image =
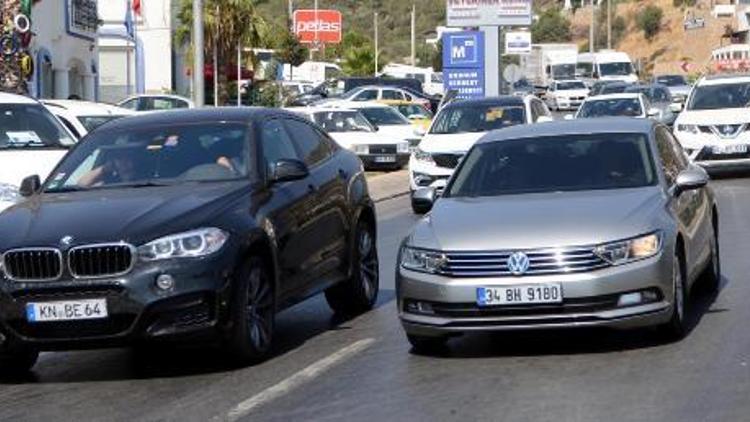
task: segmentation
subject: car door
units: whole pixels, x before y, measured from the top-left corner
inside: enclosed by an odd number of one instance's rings
[[[352,97],[352,101],[367,101],[376,100],[378,97],[378,89],[364,89]]]
[[[278,258],[281,284],[279,294],[280,302],[300,294],[303,287],[309,283],[311,271],[317,265],[315,247],[315,235],[310,229],[314,224],[314,215],[309,211],[316,206],[317,196],[311,175],[303,179],[276,183],[269,185],[273,213],[268,216],[271,221],[277,242]],[[258,128],[264,173],[270,175],[274,164],[280,159],[301,159],[280,117],[261,122]]]
[[[381,92],[381,99],[384,100],[404,100],[404,97],[402,93],[396,90],[390,89],[383,89]]]
[[[299,119],[286,119],[285,123],[301,158],[307,165],[310,171],[311,181],[317,193],[316,205],[310,209],[314,226],[310,228],[313,238],[309,243],[316,246],[314,260],[316,267],[312,273],[314,277],[312,289],[321,282],[325,283],[346,273],[347,258],[347,234],[349,230],[346,194],[349,175],[335,155],[339,149],[337,145],[321,131],[306,121]]]

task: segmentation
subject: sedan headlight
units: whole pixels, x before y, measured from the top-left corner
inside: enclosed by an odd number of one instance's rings
[[[594,253],[602,259],[614,265],[618,265],[647,258],[654,256],[660,252],[662,245],[660,233],[656,232],[643,236],[621,241],[600,245],[594,249]]]
[[[401,142],[397,144],[397,152],[400,153],[408,153],[409,151],[409,143],[407,142]]]
[[[0,183],[0,202],[15,202],[19,201],[21,197],[19,191],[18,187],[10,184]]]
[[[367,145],[353,145],[351,148],[354,153],[360,155],[368,155],[369,153],[369,146]]]
[[[697,125],[689,124],[678,124],[677,127],[677,131],[680,132],[686,132],[694,134],[696,134],[699,132],[698,127]]]
[[[435,163],[433,159],[431,154],[422,150],[418,148],[414,151],[414,156],[417,161],[420,161],[424,163],[434,164]]]
[[[146,261],[152,261],[165,259],[201,257],[207,256],[216,252],[222,248],[228,238],[228,233],[218,228],[204,228],[163,237],[155,240],[138,248],[138,254],[140,258]]]
[[[415,271],[431,273],[438,273],[447,262],[447,258],[444,253],[439,252],[413,248],[408,246],[404,246],[401,253],[401,259],[400,266],[406,269]]]

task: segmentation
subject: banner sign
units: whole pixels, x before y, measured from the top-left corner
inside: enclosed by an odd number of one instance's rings
[[[505,36],[505,54],[531,54],[531,32],[508,32]]]
[[[447,26],[454,27],[497,26],[527,26],[531,25],[532,19],[532,0],[447,0],[446,10],[447,16]]]
[[[443,81],[445,90],[458,90],[458,98],[470,98],[483,97],[485,93],[484,66],[484,34],[479,31],[463,31],[443,34]]]
[[[327,10],[321,9],[317,10],[311,9],[295,10],[293,17],[294,31],[301,43],[327,43],[336,44],[341,42],[342,36],[342,16],[340,12],[336,10]]]

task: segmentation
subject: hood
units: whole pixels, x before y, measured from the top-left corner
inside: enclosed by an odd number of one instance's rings
[[[349,149],[354,145],[388,144],[392,143],[401,142],[401,140],[386,136],[383,136],[378,133],[366,132],[329,132],[329,134],[340,146]]]
[[[33,175],[38,175],[42,181],[45,180],[58,163],[67,153],[68,149],[41,150],[37,149],[20,149],[8,150],[0,150],[0,183],[5,183],[20,187],[21,182],[25,177]]]
[[[57,246],[63,236],[73,236],[76,244],[82,244],[123,241],[138,245],[165,235],[217,224],[216,215],[247,192],[249,188],[246,182],[225,182],[221,183],[186,183],[178,186],[129,189],[104,189],[67,193],[46,193],[22,202],[0,213],[0,249],[34,246]]]
[[[703,110],[684,110],[678,117],[677,122],[681,123],[712,126],[716,125],[737,124],[746,123],[750,122],[750,109],[746,108],[733,108],[731,109]]]
[[[588,96],[589,92],[589,90],[585,89],[578,89],[574,90],[560,90],[555,92],[556,97],[557,96],[568,97],[584,97]]]
[[[481,137],[485,135],[485,132],[465,132],[467,133],[445,134],[426,134],[419,145],[420,149],[426,152],[433,153],[466,153]]]
[[[633,74],[629,74],[631,75],[618,75],[602,76],[601,75],[600,80],[605,81],[620,81],[628,83],[635,83],[638,81],[638,77]]]
[[[600,191],[565,192],[516,195],[482,198],[444,198],[437,200],[434,210],[416,226],[409,242],[413,246],[441,250],[473,251],[526,249],[569,246],[583,246],[618,240],[653,231],[664,209],[664,193],[657,187]]]
[[[410,139],[414,139],[419,137],[415,132],[415,130],[411,123],[399,125],[379,125],[376,134],[382,137],[387,137],[392,138],[390,142],[395,142],[404,141]]]

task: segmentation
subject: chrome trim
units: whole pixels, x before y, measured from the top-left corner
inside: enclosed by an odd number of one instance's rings
[[[137,249],[134,245],[124,242],[119,242],[115,243],[106,243],[88,244],[76,246],[68,250],[67,253],[66,265],[71,276],[75,279],[82,280],[114,277],[118,277],[128,273],[133,269],[137,260]],[[124,271],[116,273],[91,276],[80,276],[75,274],[70,261],[72,252],[82,249],[110,247],[121,247],[123,246],[127,247],[131,253],[131,261],[129,267]]]
[[[58,248],[46,247],[28,247],[26,248],[17,248],[8,250],[2,253],[2,269],[3,273],[7,279],[15,282],[19,282],[23,283],[28,282],[46,282],[59,280],[61,278],[64,271],[64,263],[61,252]],[[5,260],[8,253],[31,252],[35,252],[33,251],[42,252],[40,251],[48,252],[52,252],[57,255],[59,263],[59,272],[55,277],[38,279],[18,279],[10,275],[7,270],[7,266]]]

